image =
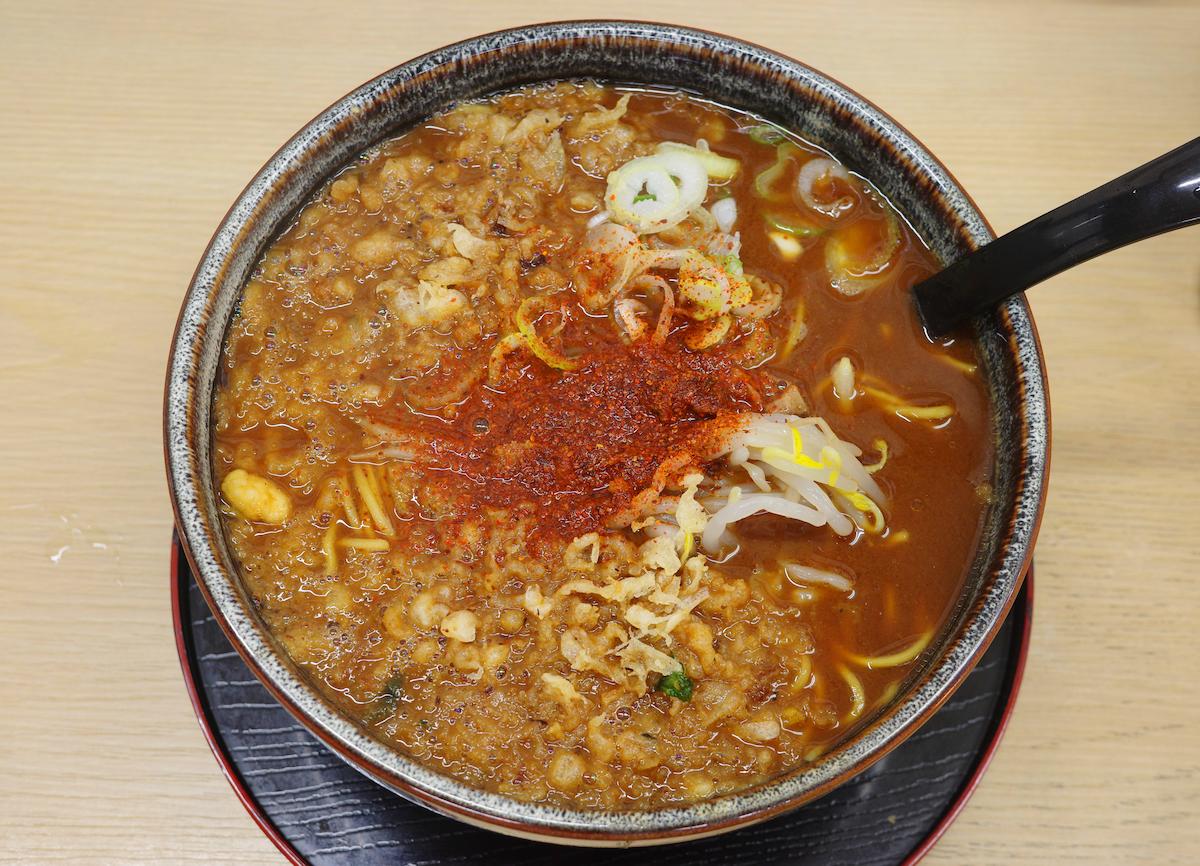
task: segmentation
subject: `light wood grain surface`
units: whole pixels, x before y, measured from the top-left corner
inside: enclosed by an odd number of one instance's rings
[[[160,447],[161,390],[166,353],[182,292],[211,232],[241,187],[280,143],[327,104],[372,75],[428,49],[483,31],[555,17],[649,17],[727,32],[791,54],[847,83],[887,109],[944,159],[1001,232],[1200,133],[1200,4],[1091,2],[981,3],[662,1],[656,3],[350,2],[68,4],[0,2],[0,527],[0,863],[276,863],[282,860],[238,805],[201,737],[179,677],[170,619],[167,570],[170,521]],[[969,806],[927,863],[1186,863],[1200,856],[1200,701],[1196,635],[1200,630],[1200,386],[1200,228],[1158,238],[1094,261],[1037,289],[1032,300],[1048,359],[1055,421],[1051,494],[1039,545],[1034,637],[1025,684],[1006,742]]]

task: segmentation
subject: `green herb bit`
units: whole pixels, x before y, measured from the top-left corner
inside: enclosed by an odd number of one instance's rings
[[[399,699],[403,694],[405,683],[405,676],[401,673],[396,673],[386,681],[382,690],[381,696],[389,697],[394,700]]]
[[[404,675],[400,672],[390,677],[385,683],[375,699],[373,708],[362,718],[367,725],[375,725],[394,715],[397,703],[403,693],[405,682]]]
[[[694,688],[694,683],[682,669],[665,676],[660,680],[657,689],[667,695],[685,702],[691,699]]]
[[[789,162],[793,157],[796,148],[787,141],[777,146],[776,161],[757,175],[754,182],[755,191],[758,196],[769,201],[779,200],[785,196],[773,190],[773,186],[783,177]]]
[[[634,204],[646,201],[657,201],[656,195],[647,192],[643,192],[636,195],[633,199]]]
[[[363,720],[367,725],[372,726],[376,725],[386,720],[395,714],[396,710],[396,703],[395,699],[388,695],[379,696],[375,701],[375,705],[369,712],[364,715]]]

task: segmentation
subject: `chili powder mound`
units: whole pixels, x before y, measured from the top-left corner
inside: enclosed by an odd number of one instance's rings
[[[561,372],[535,361],[496,387],[481,386],[459,407],[447,438],[445,427],[434,434],[446,444],[435,457],[438,484],[453,484],[466,502],[479,506],[532,508],[539,533],[568,539],[602,527],[653,482],[655,473],[664,461],[689,455],[701,463],[723,433],[728,433],[744,413],[762,411],[766,384],[761,374],[746,370],[716,351],[700,355],[672,345],[602,343],[594,346],[578,370]]]

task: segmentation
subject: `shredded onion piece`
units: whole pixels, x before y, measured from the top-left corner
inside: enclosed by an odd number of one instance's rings
[[[774,718],[759,720],[749,720],[740,724],[734,731],[735,736],[743,740],[756,744],[765,743],[778,738],[782,729],[778,720]]]
[[[669,335],[675,310],[674,293],[669,283],[660,276],[644,273],[629,281],[627,289],[640,291],[657,292],[661,299],[658,316],[654,329],[650,333],[651,342],[657,345],[662,344]],[[618,312],[617,308],[625,304],[625,299],[618,299],[614,305],[614,315],[620,323],[627,316],[627,312]],[[641,308],[645,313],[649,314],[649,308],[639,300],[628,299]],[[635,341],[647,331],[639,331],[639,336],[633,337],[631,341]]]
[[[590,218],[585,226],[589,230],[593,229],[609,221],[611,215],[606,211],[601,211]]]
[[[794,262],[803,254],[804,250],[803,244],[797,239],[783,232],[777,231],[768,232],[768,238],[782,259],[787,262]]]
[[[711,234],[707,241],[700,247],[701,251],[714,256],[740,256],[741,242],[740,232],[726,233],[718,231]]]
[[[794,444],[793,426],[798,428],[803,441],[805,452],[810,458],[819,454],[818,442],[839,452],[842,461],[840,471],[858,485],[869,495],[878,501],[887,501],[883,492],[858,461],[861,451],[858,447],[838,438],[824,419],[816,416],[804,418],[784,415],[759,416],[758,424],[752,423],[743,441],[750,447],[761,447],[782,442],[787,448]],[[811,443],[807,440],[806,436],[811,436]]]
[[[353,456],[357,457],[382,458],[404,462],[417,462],[418,457],[412,449],[396,447],[384,447],[371,452]],[[360,528],[357,524],[354,528]]]

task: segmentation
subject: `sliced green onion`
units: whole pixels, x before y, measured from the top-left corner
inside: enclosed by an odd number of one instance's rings
[[[702,204],[707,192],[709,176],[704,162],[688,150],[672,148],[628,161],[608,175],[605,202],[612,221],[629,227],[638,234],[647,234],[667,230],[685,219],[691,211]],[[648,192],[655,198],[636,200]]]
[[[703,351],[716,345],[722,341],[729,332],[732,324],[732,316],[725,314],[720,316],[691,324],[684,338],[685,345],[694,351]]]
[[[712,151],[677,142],[661,142],[656,150],[660,153],[685,153],[699,160],[704,166],[710,180],[717,181],[728,181],[736,175],[741,166],[738,160],[718,154]]]
[[[818,226],[798,220],[784,218],[775,213],[764,213],[764,218],[768,225],[776,229],[800,238],[808,238],[817,237],[827,232],[826,228]]]
[[[401,673],[397,673],[388,679],[385,684],[382,692],[394,699],[400,698],[403,694],[405,683],[405,676]]]
[[[787,197],[787,193],[775,192],[772,188],[781,178],[786,170],[787,163],[802,152],[795,145],[785,141],[777,146],[776,162],[758,174],[755,179],[754,186],[757,195],[767,200],[776,201],[784,201]]]
[[[788,138],[786,133],[781,129],[771,124],[762,124],[757,126],[747,128],[742,131],[756,142],[762,144],[774,146],[785,142]]]
[[[377,703],[364,718],[364,722],[369,725],[376,725],[390,717],[396,712],[396,703],[403,695],[405,680],[403,673],[397,673],[388,679],[375,699]]]
[[[546,297],[531,297],[522,302],[515,316],[517,326],[531,352],[550,367],[561,370],[576,370],[582,363],[581,359],[571,358],[553,349],[536,331],[534,324],[535,320],[544,313],[553,310],[562,311],[562,307]]]
[[[848,296],[854,296],[874,287],[886,279],[886,271],[902,242],[897,217],[885,211],[883,231],[879,233],[877,221],[860,220],[833,232],[825,244],[825,260],[832,287]]]
[[[527,345],[524,336],[519,333],[511,333],[499,340],[493,348],[489,358],[488,371],[488,382],[493,385],[498,382],[503,371],[507,356]]]

